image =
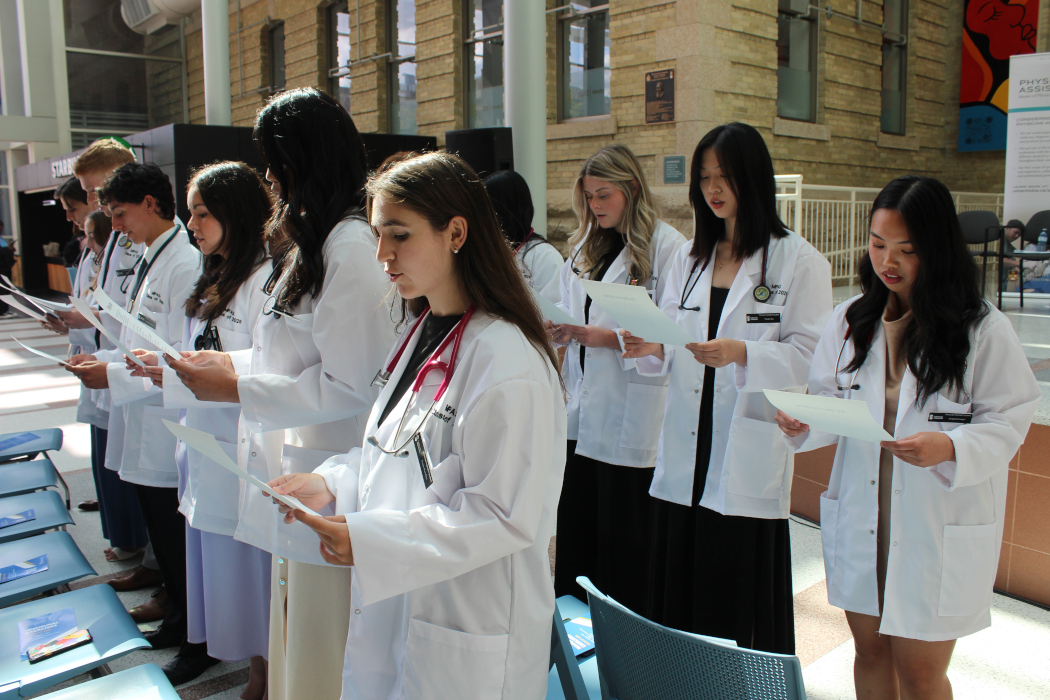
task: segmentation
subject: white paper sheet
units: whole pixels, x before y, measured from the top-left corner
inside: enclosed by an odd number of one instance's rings
[[[545,297],[534,290],[531,290],[533,296],[536,303],[539,308],[544,319],[559,325],[567,324],[572,325],[582,325],[582,322],[576,320],[562,309]]]
[[[20,341],[13,335],[10,337],[15,340],[20,345],[27,350],[41,357],[48,359],[65,366],[71,366],[67,361],[26,345]]]
[[[102,323],[96,316],[85,300],[77,298],[71,298],[71,303],[75,311],[77,311],[116,346],[115,347],[136,364],[144,368],[147,366],[111,332]]]
[[[162,420],[168,429],[180,440],[189,447],[199,452],[245,481],[261,489],[264,494],[270,494],[279,501],[292,508],[300,510],[314,516],[320,516],[317,512],[307,507],[294,497],[277,494],[272,488],[242,469],[230,459],[213,435],[166,420]]]
[[[15,308],[16,308],[35,320],[40,321],[45,321],[45,316],[40,311],[31,309],[19,302],[14,296],[8,295],[0,295],[0,299]]]
[[[774,406],[793,418],[809,425],[812,429],[871,442],[891,441],[895,439],[877,423],[869,411],[865,401],[771,390],[764,390],[765,395]]]
[[[616,321],[624,329],[648,342],[680,346],[697,342],[654,304],[644,287],[637,286],[607,283],[584,279],[582,283],[588,296]]]
[[[51,314],[53,304],[45,305],[42,300],[28,295],[19,289],[5,276],[0,273],[0,280],[2,280],[1,287],[24,300],[46,315]]]
[[[93,291],[94,297],[104,312],[114,318],[124,326],[152,344],[164,353],[176,359],[181,359],[181,354],[169,344],[153,329],[133,316],[114,302],[100,287]]]

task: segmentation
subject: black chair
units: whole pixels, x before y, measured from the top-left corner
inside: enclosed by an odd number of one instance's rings
[[[998,254],[988,249],[989,243],[1000,238],[1000,226],[998,218],[994,212],[988,211],[976,210],[960,212],[958,217],[964,239],[967,245],[983,245],[983,249],[979,251],[972,251],[973,255],[982,258],[981,294],[984,295],[987,273],[987,264],[989,257],[995,258]]]
[[[1037,244],[1041,230],[1045,228],[1050,232],[1050,210],[1043,210],[1034,214],[1029,220],[1026,226],[1025,231],[1021,239],[1023,245],[1028,243]],[[1023,263],[1027,261],[1044,262],[1050,262],[1050,250],[1043,252],[1036,251],[1016,250],[1008,256],[1018,260],[1021,264],[1019,290],[1019,307],[1023,309],[1024,276],[1023,271]]]

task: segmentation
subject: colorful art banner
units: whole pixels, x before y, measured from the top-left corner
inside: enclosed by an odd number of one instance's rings
[[[1006,146],[1010,64],[1011,56],[1035,53],[1036,47],[1036,29],[1038,22],[1039,0],[965,0],[962,48],[958,151],[1004,150]]]

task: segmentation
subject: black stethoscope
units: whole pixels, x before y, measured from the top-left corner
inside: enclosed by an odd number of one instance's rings
[[[283,305],[278,306],[278,298],[283,289],[284,283],[290,273],[290,270],[282,270],[280,278],[276,282],[262,309],[262,315],[266,316],[274,314],[293,319],[295,315],[284,309]],[[269,286],[274,276],[280,268],[273,268],[267,281],[263,286],[264,289]]]
[[[405,448],[422,430],[426,421],[450,384],[458,355],[459,348],[467,325],[475,310],[472,305],[457,323],[420,369],[410,388],[410,396],[392,439],[395,444],[403,428],[410,408],[414,402],[411,394],[418,395],[427,376],[434,371],[439,371],[444,375],[434,395],[432,404],[420,422],[401,445],[390,449],[383,448],[374,433],[366,440],[385,454],[401,457],[409,455]],[[380,371],[372,382],[372,386],[385,386],[401,358],[413,335],[429,313],[429,307],[415,322],[385,369]],[[452,348],[448,363],[440,360],[441,355],[451,343]]]
[[[687,311],[700,311],[700,307],[685,307],[685,302],[692,293],[699,279],[710,264],[711,257],[705,262],[698,275],[694,278],[700,259],[695,260],[685,283],[678,308]],[[768,259],[768,239],[763,248],[763,252],[760,284],[753,291],[753,297],[756,302],[763,303],[771,297],[771,291],[766,282]]]
[[[205,329],[194,341],[195,350],[199,351],[206,350],[214,350],[219,352],[223,352],[217,325],[213,325],[213,320],[208,320]]]
[[[133,307],[138,294],[144,282],[149,271],[155,262],[161,255],[168,245],[178,236],[182,229],[181,224],[177,224],[174,231],[145,265],[145,266],[138,271],[135,278],[135,285],[128,299],[127,309],[130,311]],[[137,267],[145,256],[144,252],[131,269]],[[122,293],[126,293],[125,283],[127,278],[125,278],[125,282],[121,282],[121,289]]]
[[[856,379],[859,368],[854,370],[847,384],[842,384],[839,379],[840,375],[845,372],[841,369],[841,360],[846,344],[851,336],[852,330],[848,325],[836,359],[835,368],[835,378],[837,390],[848,392],[847,396],[852,397],[852,390],[860,390],[860,384],[856,384]]]

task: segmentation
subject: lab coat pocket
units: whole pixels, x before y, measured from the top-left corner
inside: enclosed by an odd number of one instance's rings
[[[989,609],[997,567],[997,525],[993,523],[984,525],[946,525],[943,532],[942,561],[938,614],[942,616],[967,616]]]
[[[779,341],[781,328],[782,314],[784,310],[784,306],[767,303],[761,303],[755,302],[753,311],[747,315],[761,322],[748,322],[748,339],[754,341]]]
[[[782,437],[783,434],[777,424],[739,416],[733,416],[724,465],[727,492],[758,499],[779,499],[788,457],[788,448]]]
[[[505,668],[507,663],[509,635],[477,635],[443,627],[410,618],[406,648],[403,699],[408,700],[460,700],[464,698],[495,699],[504,697]]]
[[[837,578],[835,574],[836,568],[835,563],[836,547],[838,536],[837,520],[839,509],[839,501],[828,496],[828,492],[823,492],[820,497],[820,526],[823,556],[828,590],[831,592],[836,590],[835,582]]]
[[[969,421],[965,416],[969,416],[972,421],[972,403],[961,403],[950,400],[941,395],[937,395],[933,406],[928,405],[926,411],[929,426],[929,430],[949,431]]]
[[[620,433],[620,446],[627,448],[649,450],[656,450],[662,425],[667,391],[667,385],[653,385],[628,382],[627,387],[623,421]]]

